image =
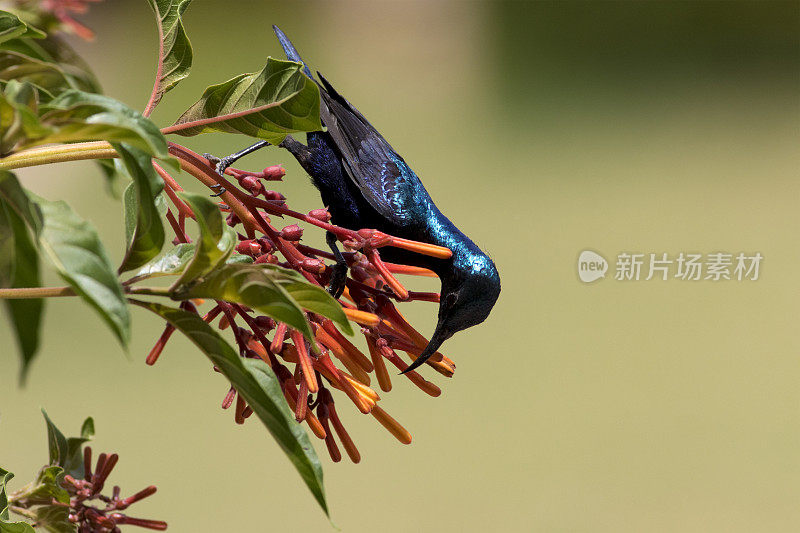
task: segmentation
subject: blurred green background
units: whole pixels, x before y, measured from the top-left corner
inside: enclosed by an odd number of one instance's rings
[[[502,276],[504,292],[487,323],[457,335],[444,346],[459,368],[452,381],[431,377],[445,389],[440,399],[429,398],[399,378],[381,404],[413,432],[414,444],[404,448],[372,420],[340,400],[340,411],[363,456],[362,464],[332,464],[320,445],[333,521],[345,532],[455,531],[700,532],[796,531],[800,522],[800,300],[798,290],[800,203],[800,4],[796,2],[630,3],[420,2],[232,2],[197,0],[184,17],[196,53],[192,76],[166,97],[153,118],[166,126],[209,85],[261,67],[267,55],[282,57],[269,25],[278,24],[288,33],[311,66],[319,70],[370,119],[419,174],[442,210],[494,257]],[[43,405],[65,432],[76,433],[84,416],[94,415],[99,430],[94,449],[121,453],[113,480],[131,492],[154,482],[160,491],[132,514],[167,520],[171,531],[332,531],[283,453],[254,418],[241,428],[219,406],[228,386],[184,340],[175,336],[155,368],[145,367],[144,358],[162,328],[158,321],[137,310],[129,359],[93,313],[69,298],[48,302],[42,348],[26,388],[18,388],[15,348],[7,327],[0,329],[2,391],[0,443],[1,464],[26,481],[46,459],[45,428],[37,409]],[[84,19],[98,33],[95,43],[74,43],[95,68],[107,92],[140,109],[150,95],[156,50],[155,31],[146,2],[115,0],[95,5]],[[586,286],[576,278],[576,256],[588,247],[612,260],[620,252],[762,252],[761,279],[755,282],[601,281]],[[48,198],[64,198],[97,226],[115,261],[123,252],[123,233],[119,203],[104,194],[100,174],[87,163],[18,172],[25,185]],[[300,212],[320,206],[317,193],[288,154],[272,148],[243,161],[245,169],[283,162],[289,171],[280,189]],[[208,135],[186,141],[197,152],[229,153],[249,142],[243,137]],[[406,306],[411,320],[429,334],[436,307],[423,303]],[[435,285],[412,277],[407,285],[422,290]]]

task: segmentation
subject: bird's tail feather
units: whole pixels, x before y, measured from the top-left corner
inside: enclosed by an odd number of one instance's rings
[[[301,63],[304,65],[304,72],[310,79],[314,79],[311,72],[287,36],[275,25],[273,25],[273,29],[280,43],[284,50],[286,55],[289,60]]]

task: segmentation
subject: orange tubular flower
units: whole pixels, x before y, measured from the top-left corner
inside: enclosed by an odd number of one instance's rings
[[[250,256],[255,264],[270,263],[293,269],[310,282],[325,287],[332,281],[334,255],[301,242],[306,232],[315,227],[331,232],[344,246],[343,256],[349,267],[344,290],[339,301],[346,318],[359,325],[364,340],[347,338],[331,320],[311,312],[306,313],[314,335],[314,340],[306,339],[300,332],[236,304],[220,301],[203,304],[212,306],[205,316],[207,323],[222,314],[217,326],[232,335],[242,356],[262,359],[271,367],[277,378],[287,404],[298,422],[306,424],[314,435],[324,441],[331,458],[338,462],[343,456],[340,445],[354,464],[361,460],[361,455],[345,426],[340,406],[335,405],[335,395],[354,405],[357,413],[370,414],[401,443],[410,444],[412,435],[382,408],[382,397],[376,392],[377,386],[384,394],[394,389],[389,368],[403,371],[409,367],[406,357],[413,359],[421,353],[429,341],[400,314],[396,306],[403,301],[439,302],[439,294],[409,290],[394,276],[436,276],[430,269],[384,262],[380,256],[381,247],[390,246],[445,259],[452,253],[445,248],[394,237],[371,229],[356,231],[332,225],[328,211],[317,209],[307,214],[291,211],[283,194],[266,189],[265,184],[280,179],[285,172],[279,166],[260,173],[228,168],[225,175],[238,181],[240,188],[226,178],[214,178],[213,166],[201,171],[208,163],[206,159],[184,148],[171,145],[171,152],[179,151],[180,159],[209,186],[215,182],[226,189],[224,205],[220,205],[230,227],[242,226],[236,253]],[[226,394],[223,408],[234,407],[234,421],[242,424],[252,411],[232,387]],[[425,379],[421,369],[404,374],[402,378],[433,398],[442,394],[440,387]],[[455,371],[454,362],[437,351],[426,364],[444,377],[452,377]],[[171,334],[169,327],[162,335],[148,358],[148,364],[154,364]],[[291,217],[305,226],[291,222],[282,228],[271,225],[281,217]],[[180,211],[188,207],[176,205],[177,212],[189,218],[193,215]],[[377,385],[370,385],[374,375]]]

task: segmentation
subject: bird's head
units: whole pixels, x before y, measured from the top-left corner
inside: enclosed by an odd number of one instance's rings
[[[412,371],[424,363],[437,351],[441,344],[457,332],[481,323],[487,318],[499,296],[500,290],[500,279],[494,263],[486,256],[482,254],[473,260],[464,268],[456,268],[446,277],[442,278],[442,285],[437,325],[426,348],[404,372]]]

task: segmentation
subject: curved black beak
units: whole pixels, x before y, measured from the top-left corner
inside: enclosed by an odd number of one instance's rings
[[[413,362],[408,368],[401,372],[401,374],[405,374],[414,370],[423,364],[436,352],[443,342],[449,338],[452,334],[447,331],[443,326],[442,321],[439,322],[430,340],[425,348],[422,352]]]

